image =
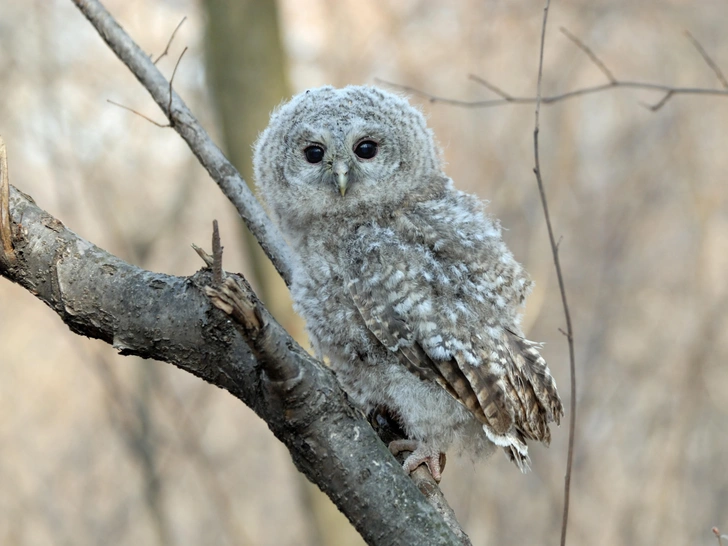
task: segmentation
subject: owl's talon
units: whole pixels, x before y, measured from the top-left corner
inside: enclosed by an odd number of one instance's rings
[[[404,439],[390,442],[389,449],[394,456],[404,451],[412,452],[405,460],[403,464],[403,468],[408,475],[419,466],[425,464],[436,482],[440,482],[446,462],[445,454],[427,443],[415,440]]]

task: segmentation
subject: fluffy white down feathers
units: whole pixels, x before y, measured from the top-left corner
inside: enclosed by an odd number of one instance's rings
[[[371,86],[338,88],[324,87],[303,92],[275,111],[255,147],[254,164],[257,186],[297,257],[291,291],[297,311],[304,317],[312,344],[320,357],[327,356],[343,388],[365,413],[379,407],[387,408],[410,438],[424,447],[405,467],[410,470],[434,452],[444,452],[454,444],[473,454],[487,454],[499,445],[522,470],[528,467],[527,439],[549,443],[549,422],[558,421],[564,412],[554,382],[536,344],[525,339],[519,327],[519,310],[531,286],[530,280],[502,241],[499,224],[484,214],[482,202],[455,189],[442,170],[438,148],[422,114],[401,97]]]

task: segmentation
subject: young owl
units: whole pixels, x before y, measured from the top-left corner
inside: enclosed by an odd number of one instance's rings
[[[564,411],[553,379],[536,343],[526,340],[519,327],[519,311],[532,283],[502,241],[499,224],[484,214],[481,201],[456,189],[442,170],[438,148],[422,114],[401,97],[371,86],[350,86],[339,90],[329,86],[303,92],[275,111],[255,147],[254,166],[258,187],[296,256],[291,291],[296,310],[304,317],[313,347],[320,358],[327,358],[352,402],[366,413],[383,408],[400,426],[408,438],[390,443],[392,452],[413,451],[403,465],[408,472],[425,462],[436,480],[441,478],[441,454],[453,446],[474,454],[488,454],[499,445],[522,470],[528,469],[527,439],[550,443],[549,422],[558,422]]]

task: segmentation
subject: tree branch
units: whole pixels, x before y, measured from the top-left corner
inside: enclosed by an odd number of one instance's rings
[[[569,437],[566,472],[564,483],[564,500],[562,517],[561,540],[561,546],[566,545],[570,499],[570,490],[574,445],[576,413],[576,379],[574,341],[571,318],[559,255],[559,244],[554,235],[540,167],[539,152],[539,135],[540,127],[539,122],[541,102],[541,93],[545,36],[550,0],[546,0],[544,10],[539,55],[535,120],[533,137],[534,145],[535,174],[545,219],[562,301],[563,309],[567,328],[566,335],[568,343],[570,363],[570,406]],[[598,59],[582,43],[581,49],[586,52],[593,61],[603,68],[606,76],[611,79],[611,74]],[[575,38],[567,34],[575,43],[580,44]]]
[[[699,42],[689,31],[685,31],[685,35],[701,56],[706,63],[712,70],[723,87],[723,88],[728,90],[728,81],[718,66]]]
[[[213,308],[203,290],[211,281],[211,272],[204,270],[188,278],[149,272],[124,262],[75,235],[58,220],[36,206],[31,199],[10,186],[8,208],[16,263],[10,264],[0,249],[0,274],[26,288],[55,311],[74,333],[103,340],[124,354],[167,361],[188,372],[226,390],[252,408],[288,448],[296,467],[329,496],[370,544],[461,544],[409,479],[360,413],[350,406],[332,372],[307,354],[274,320],[250,290],[245,293],[261,322],[257,332],[240,337],[226,316]]]
[[[520,97],[509,94],[480,76],[470,75],[469,79],[482,85],[501,98],[478,101],[468,101],[439,96],[408,86],[377,79],[377,82],[424,98],[433,103],[438,103],[467,108],[484,108],[500,106],[507,104],[552,104],[563,101],[616,88],[642,89],[652,91],[663,92],[662,98],[654,104],[643,104],[652,111],[656,111],[663,107],[674,95],[695,95],[728,96],[728,82],[716,64],[699,43],[690,33],[686,33],[689,39],[718,78],[725,89],[717,89],[686,87],[677,87],[661,84],[617,79],[607,67],[589,47],[566,29],[561,26],[561,32],[574,43],[607,78],[608,83],[579,89],[551,96]]]
[[[357,410],[351,407],[331,371],[308,355],[269,314],[243,279],[234,281],[246,305],[232,312],[239,335],[211,306],[203,291],[210,283],[210,271],[200,272],[188,279],[152,273],[127,264],[66,230],[62,223],[35,206],[33,201],[5,183],[5,193],[0,192],[0,211],[11,220],[0,224],[3,246],[0,255],[0,274],[25,287],[57,312],[73,332],[110,342],[120,353],[167,361],[224,389],[243,401],[265,420],[276,436],[287,446],[298,469],[327,494],[370,544],[428,543],[467,544],[465,537],[440,492],[423,497]],[[290,282],[290,255],[286,244],[236,170],[224,157],[148,57],[137,46],[96,0],[73,0],[116,54],[145,86],[181,136],[237,208],[286,282]],[[219,239],[215,239],[212,278],[222,278],[221,249]],[[209,266],[210,258],[196,249]]]
[[[15,255],[12,243],[12,234],[10,225],[9,208],[9,178],[7,158],[7,153],[4,141],[0,136],[0,263],[5,262],[11,264],[15,262]]]
[[[244,279],[228,275],[223,281],[214,280],[212,287],[205,287],[205,291],[215,306],[230,315],[242,337],[246,339],[272,384],[284,386],[289,382],[297,382],[301,372],[298,364],[290,358],[290,348],[281,346],[279,339],[288,336],[281,326],[277,324],[258,301],[250,287]],[[454,513],[428,469],[423,465],[413,471],[411,475],[413,482],[428,502],[439,514],[463,546],[472,546],[469,538],[459,525]],[[215,223],[213,234],[213,280],[216,276],[215,270],[222,270],[222,252],[219,241],[219,234]],[[389,437],[390,430],[375,429],[380,438],[387,444],[394,439],[402,438]],[[398,460],[400,465],[404,460]]]
[[[73,0],[74,3],[92,24],[107,44],[147,90],[168,118],[171,126],[182,137],[227,198],[231,201],[286,283],[290,285],[291,271],[290,251],[279,231],[269,220],[262,207],[238,172],[211,139],[152,61],[120,26],[98,0]]]

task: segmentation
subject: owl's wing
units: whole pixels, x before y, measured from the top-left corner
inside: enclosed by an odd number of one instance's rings
[[[470,340],[462,340],[444,324],[438,324],[433,316],[434,335],[440,338],[442,345],[450,349],[448,358],[435,358],[425,350],[428,340],[418,339],[415,329],[396,308],[410,295],[402,284],[407,282],[395,270],[387,270],[378,275],[360,275],[349,282],[349,291],[356,306],[370,331],[386,347],[393,352],[405,367],[422,379],[436,382],[465,407],[482,423],[490,440],[503,447],[508,455],[523,470],[528,464],[526,439],[538,440],[548,444],[550,440],[549,422],[554,421],[558,423],[563,411],[554,381],[549,372],[545,361],[538,352],[538,345],[504,329],[500,338],[494,341],[474,333]],[[396,291],[394,277],[398,277]]]

